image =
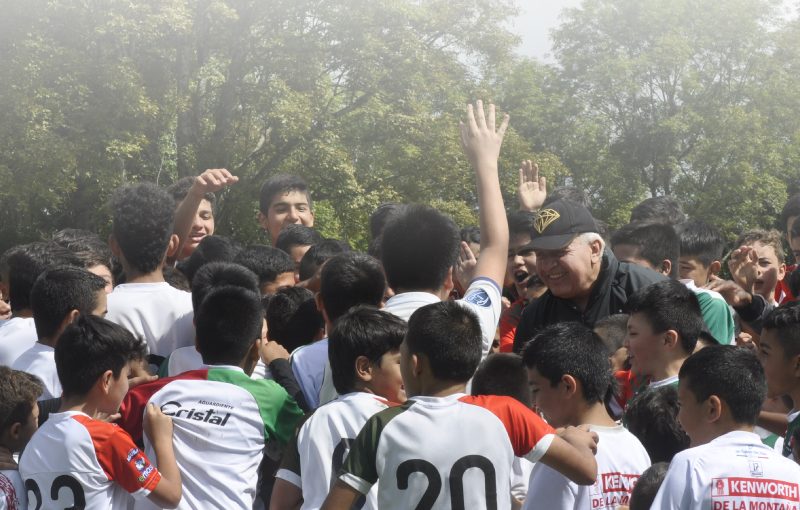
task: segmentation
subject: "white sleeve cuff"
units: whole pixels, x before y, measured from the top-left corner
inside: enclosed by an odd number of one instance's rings
[[[301,477],[296,473],[290,470],[286,469],[279,469],[275,476],[277,478],[279,478],[299,488],[302,488]]]
[[[545,454],[549,448],[555,438],[555,434],[547,434],[540,439],[535,446],[529,453],[524,456],[524,458],[533,463],[538,462]]]
[[[370,490],[373,484],[354,475],[349,473],[343,473],[339,478],[340,480],[348,485],[362,494],[367,494]]]

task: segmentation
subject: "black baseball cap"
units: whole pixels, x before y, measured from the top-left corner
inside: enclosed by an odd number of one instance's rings
[[[593,217],[586,207],[568,200],[560,199],[548,204],[535,214],[530,246],[534,249],[547,250],[559,250],[568,245],[577,235],[585,233],[598,233],[598,228]]]

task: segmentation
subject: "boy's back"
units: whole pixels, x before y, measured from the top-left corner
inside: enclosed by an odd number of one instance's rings
[[[49,419],[34,435],[28,444],[20,462],[20,473],[25,481],[31,507],[44,510],[49,509],[78,508],[105,510],[111,508],[126,508],[129,493],[138,499],[144,499],[159,483],[161,476],[135,445],[130,436],[117,426],[96,420],[81,412],[69,411],[49,415]]]

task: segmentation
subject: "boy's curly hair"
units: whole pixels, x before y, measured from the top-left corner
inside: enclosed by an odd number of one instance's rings
[[[143,183],[121,188],[116,191],[111,203],[113,222],[113,235],[127,263],[135,270],[142,273],[150,273],[156,270],[162,262],[173,231],[175,202],[167,192],[153,184]]]
[[[6,366],[0,366],[0,435],[15,423],[25,422],[28,418],[36,401],[42,394],[44,387],[40,380],[34,376],[21,371],[14,370]]]

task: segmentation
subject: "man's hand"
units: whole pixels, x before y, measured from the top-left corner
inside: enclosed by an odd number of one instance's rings
[[[736,283],[732,281],[722,279],[716,276],[712,276],[710,281],[704,288],[715,291],[721,294],[727,303],[731,306],[735,308],[749,305],[752,301],[752,294],[744,289]]]
[[[539,175],[539,170],[538,165],[530,160],[523,161],[519,170],[519,183],[518,190],[519,208],[521,211],[534,212],[540,209],[543,205],[547,195],[546,188],[546,178]]]
[[[475,269],[477,265],[477,259],[467,243],[462,241],[457,262],[455,266],[455,276],[458,283],[461,287],[462,293],[466,291],[475,276]]]
[[[460,124],[462,149],[476,170],[484,168],[488,165],[496,169],[501,146],[509,121],[509,115],[505,115],[500,126],[496,130],[495,121],[495,104],[488,104],[488,120],[485,113],[482,100],[477,100],[475,108],[470,104],[467,108],[467,121]]]
[[[290,355],[288,351],[280,344],[274,341],[268,341],[263,344],[260,351],[260,355],[262,360],[265,365],[269,366],[269,364],[278,359],[289,359]]]
[[[750,246],[742,246],[732,252],[728,262],[728,267],[734,282],[748,292],[752,293],[757,278],[758,268],[758,256],[754,248]]]
[[[207,193],[219,191],[232,184],[238,182],[238,177],[234,176],[226,169],[207,169],[201,175],[197,176],[189,192],[196,197],[201,198]]]

